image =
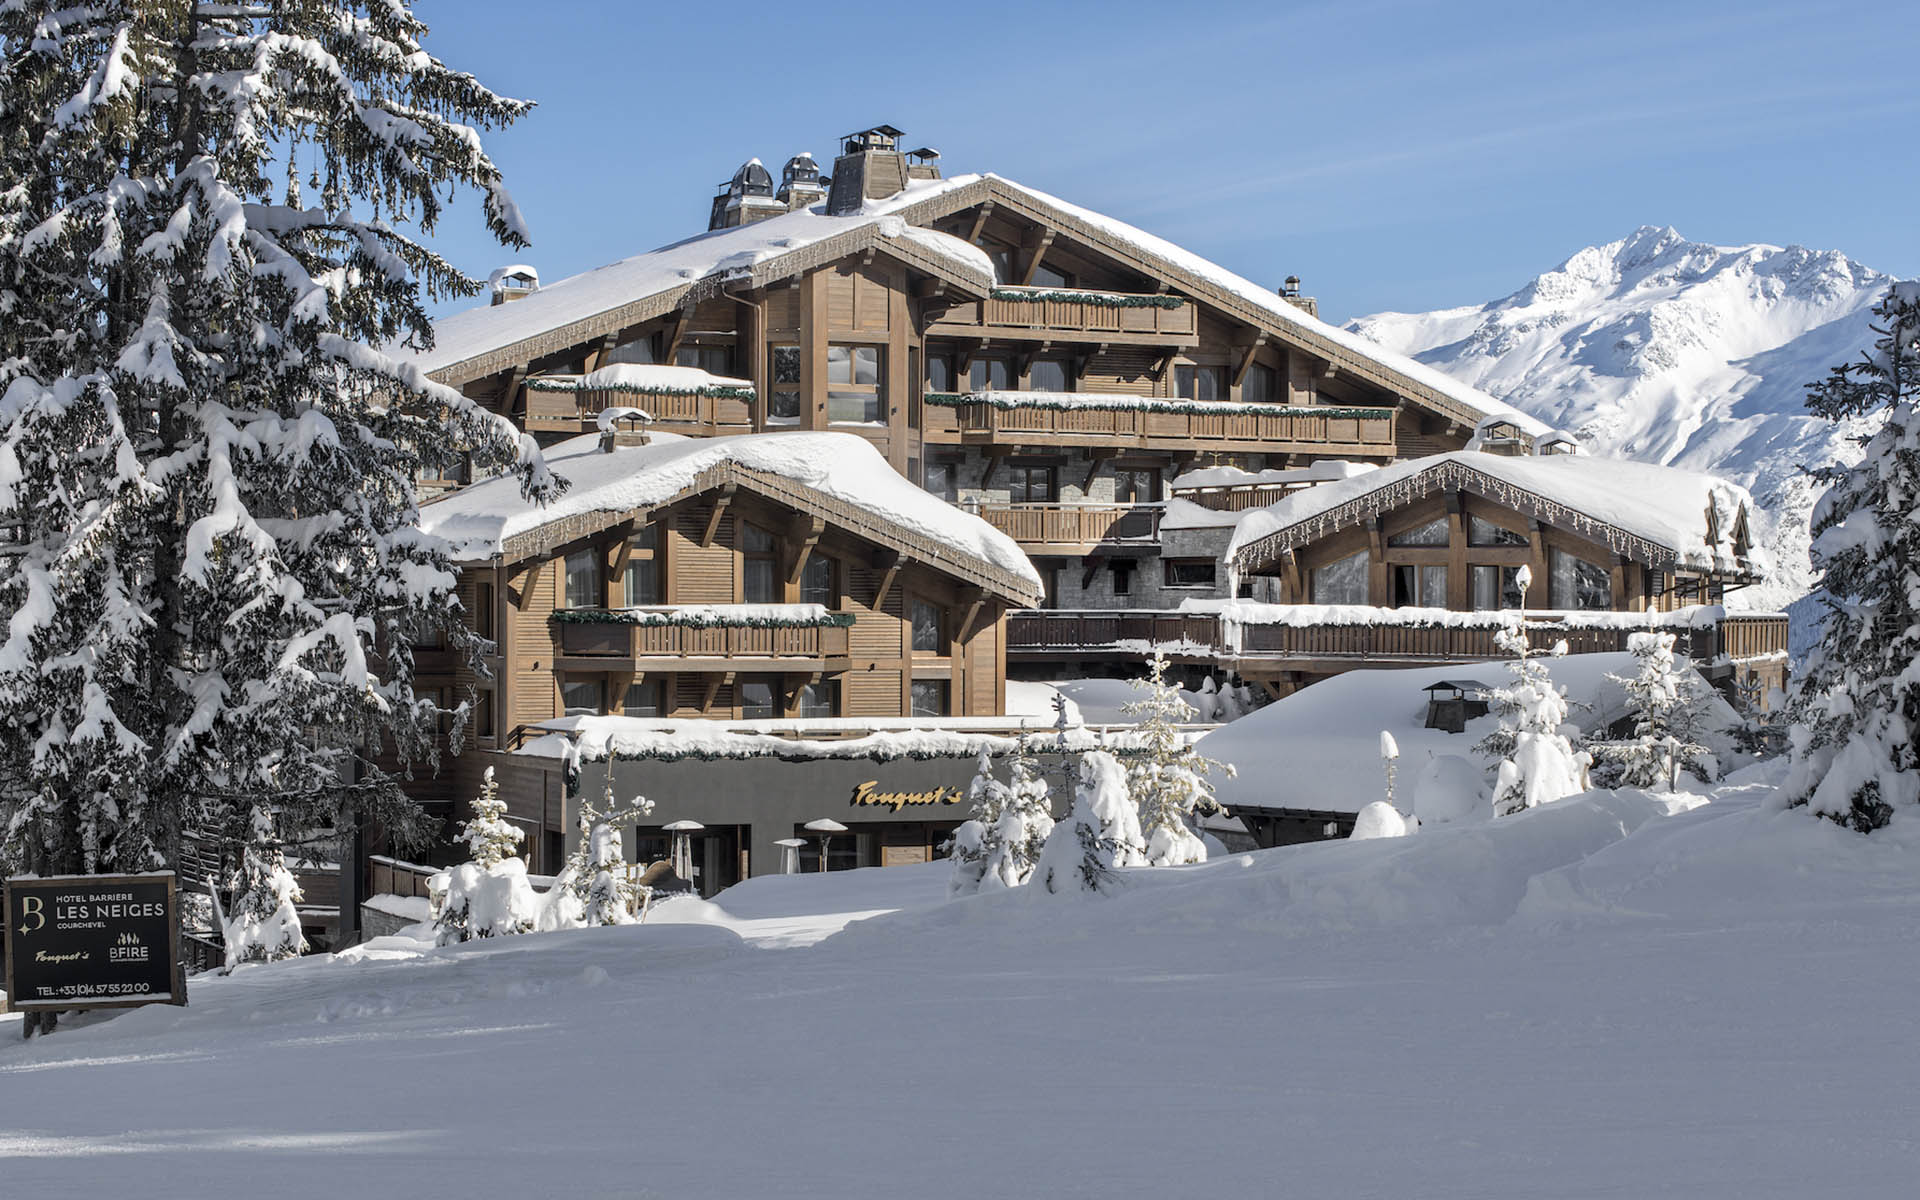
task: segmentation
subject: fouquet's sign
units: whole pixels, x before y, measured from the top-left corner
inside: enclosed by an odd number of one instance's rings
[[[165,873],[124,876],[68,876],[9,880],[4,889],[7,1005],[17,1011],[122,1007],[156,1003],[186,1004],[185,973],[176,953],[177,900],[175,875]]]
[[[877,780],[867,780],[855,786],[850,801],[851,807],[885,807],[896,813],[906,807],[915,807],[959,804],[964,797],[960,790],[950,787],[941,787],[915,792],[890,792],[880,790]]]

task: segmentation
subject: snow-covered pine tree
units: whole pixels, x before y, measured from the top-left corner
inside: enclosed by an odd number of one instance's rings
[[[1023,739],[1019,739],[1010,766],[1010,780],[1000,815],[987,841],[981,891],[1023,886],[1033,873],[1055,824],[1051,812],[1048,784]]]
[[[231,882],[232,901],[222,926],[227,970],[248,962],[270,962],[298,956],[308,949],[296,908],[303,894],[287,865],[275,833],[273,817],[264,807],[256,807],[249,816],[249,835],[242,848],[239,865]]]
[[[636,918],[628,911],[637,897],[634,884],[628,875],[619,828],[640,821],[652,813],[655,803],[640,795],[624,806],[615,800],[610,763],[602,804],[583,802],[578,817],[579,839],[560,876],[555,879],[539,923],[542,929],[633,923]]]
[[[525,832],[504,818],[507,806],[500,796],[493,769],[490,765],[483,773],[481,794],[472,802],[473,817],[464,824],[462,839],[467,843],[472,860],[483,868],[488,868],[507,859],[516,857]]]
[[[1812,513],[1813,555],[1822,575],[1817,593],[1826,609],[1820,642],[1808,659],[1791,737],[1792,765],[1783,793],[1786,800],[1865,832],[1886,826],[1896,812],[1920,804],[1920,657],[1920,428],[1920,281],[1896,282],[1875,309],[1877,342],[1859,361],[1842,364],[1808,390],[1808,408],[1835,421],[1879,418],[1879,426],[1866,438],[1861,462],[1850,468],[1829,466],[1815,473],[1830,486]]]
[[[1701,728],[1706,695],[1698,676],[1674,655],[1675,635],[1652,629],[1631,633],[1627,646],[1639,664],[1635,676],[1607,676],[1625,689],[1629,711],[1635,722],[1633,738],[1610,748],[1608,756],[1617,768],[1619,785],[1649,789],[1665,781],[1671,791],[1679,769],[1710,780],[1714,759],[1709,749],[1695,740]]]
[[[142,870],[175,861],[183,831],[216,832],[241,845],[255,807],[271,807],[290,841],[321,834],[351,810],[375,818],[401,843],[425,828],[379,751],[406,765],[430,762],[439,710],[413,691],[412,642],[442,629],[457,649],[474,650],[460,622],[446,547],[415,530],[414,478],[458,459],[516,468],[529,497],[546,498],[563,486],[508,423],[374,348],[431,342],[424,299],[470,294],[480,286],[422,245],[458,185],[479,189],[488,226],[507,245],[525,244],[525,228],[477,134],[527,112],[423,51],[424,28],[403,1],[288,0],[271,5],[145,0],[0,3],[0,531],[9,565],[0,575],[0,781],[5,866],[50,871]]]
[[[465,823],[461,838],[469,847],[471,861],[449,868],[446,892],[435,921],[438,945],[448,945],[479,938],[527,933],[533,929],[539,905],[527,877],[525,863],[516,854],[524,832],[504,818],[506,804],[500,798],[491,766],[483,772],[482,791],[472,804],[474,816]]]
[[[1496,647],[1513,657],[1507,666],[1513,682],[1493,692],[1493,710],[1500,724],[1475,748],[1498,761],[1493,805],[1496,815],[1508,815],[1581,792],[1583,783],[1583,763],[1560,729],[1569,714],[1564,690],[1554,684],[1544,663],[1533,654],[1523,619],[1517,619],[1496,633]],[[1523,565],[1516,574],[1523,604],[1531,580],[1531,570]],[[1550,656],[1559,657],[1567,653],[1565,641],[1555,644]]]
[[[1137,808],[1146,843],[1148,860],[1155,865],[1174,865],[1206,861],[1206,847],[1190,825],[1196,816],[1221,810],[1206,783],[1206,777],[1218,770],[1232,779],[1234,768],[1202,756],[1177,726],[1191,722],[1196,712],[1182,695],[1178,684],[1165,678],[1166,660],[1157,651],[1145,677],[1132,682],[1145,696],[1122,707],[1124,713],[1142,717],[1135,730],[1144,753],[1130,762],[1126,771],[1129,793]]]
[[[1105,751],[1089,751],[1080,758],[1075,775],[1075,800],[1069,815],[1054,827],[1043,848],[1032,878],[1047,893],[1107,893],[1119,885],[1118,867],[1144,865],[1146,857],[1135,808],[1127,792],[1126,772],[1114,757]]]
[[[1008,787],[995,776],[989,752],[983,747],[978,756],[975,775],[968,787],[969,816],[956,831],[949,854],[952,864],[948,893],[954,896],[972,894],[980,889],[986,868],[986,861],[995,844],[995,833],[1009,795]]]

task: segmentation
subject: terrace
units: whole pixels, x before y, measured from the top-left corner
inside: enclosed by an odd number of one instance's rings
[[[927,334],[972,338],[1025,337],[1078,338],[1108,344],[1142,344],[1171,347],[1190,347],[1198,344],[1197,309],[1192,299],[1164,294],[1115,293],[1070,289],[995,287],[987,299],[955,303],[928,327]]]
[[[986,446],[1129,446],[1143,449],[1237,451],[1310,454],[1321,457],[1390,459],[1396,455],[1395,409],[1388,407],[1312,407],[1265,403],[1217,402],[1093,393],[989,392],[927,394],[923,399],[928,437]],[[951,423],[940,420],[940,409],[952,410]]]

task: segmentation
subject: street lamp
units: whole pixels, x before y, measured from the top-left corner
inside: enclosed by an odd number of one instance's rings
[[[820,835],[821,851],[820,871],[825,872],[828,868],[828,856],[832,834],[847,832],[848,827],[830,818],[824,818],[805,823],[804,828]]]

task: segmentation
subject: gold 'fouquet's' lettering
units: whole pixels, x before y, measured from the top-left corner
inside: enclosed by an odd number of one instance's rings
[[[950,805],[959,803],[963,796],[956,788],[944,787],[916,792],[880,792],[877,780],[869,780],[858,784],[853,791],[849,806],[864,807],[884,807],[895,813],[908,806]]]

